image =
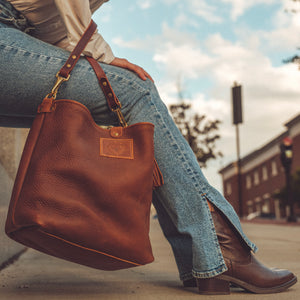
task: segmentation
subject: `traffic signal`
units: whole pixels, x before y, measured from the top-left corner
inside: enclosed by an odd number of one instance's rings
[[[243,123],[242,108],[242,87],[239,85],[237,85],[236,82],[232,88],[232,99],[233,117],[233,124],[236,125],[240,123]]]
[[[280,146],[281,155],[280,156],[283,167],[287,168],[286,169],[290,167],[291,163],[292,163],[293,153],[292,149],[293,145],[292,139],[288,137],[284,138]]]

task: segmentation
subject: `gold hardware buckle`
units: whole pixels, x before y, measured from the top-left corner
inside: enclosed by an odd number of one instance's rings
[[[127,122],[126,122],[124,117],[122,113],[120,108],[118,108],[112,111],[116,112],[117,115],[120,123],[123,127],[128,127],[128,126]]]
[[[57,80],[50,93],[45,97],[50,98],[56,99],[57,93],[59,88],[64,81],[68,81],[70,77],[70,73],[67,78],[63,77],[59,75],[59,71],[56,75]]]

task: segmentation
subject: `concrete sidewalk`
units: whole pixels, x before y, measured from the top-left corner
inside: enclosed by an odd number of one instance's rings
[[[275,300],[294,299],[300,299],[300,282],[284,293],[264,295],[249,294],[239,289],[233,289],[231,295],[225,296],[200,296],[195,288],[184,289],[178,279],[176,266],[169,246],[162,234],[157,220],[151,220],[151,239],[155,258],[155,262],[146,266],[126,270],[110,272],[96,270],[60,260],[37,252],[33,250],[28,250],[14,263],[0,272],[0,300],[50,300],[58,299],[62,300],[75,299],[85,300],[100,299],[107,299],[111,300],[118,299],[170,299],[174,300],[203,299],[242,299],[260,300],[269,299]],[[248,223],[242,224],[247,235],[260,247],[257,257],[267,265],[289,269],[300,276],[300,226],[265,225]]]

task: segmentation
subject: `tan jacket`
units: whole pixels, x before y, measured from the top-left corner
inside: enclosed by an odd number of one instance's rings
[[[23,13],[35,28],[32,33],[33,36],[39,39],[70,51],[74,48],[81,36],[90,22],[92,14],[105,2],[110,0],[8,0],[17,10]],[[99,61],[109,63],[115,58],[109,46],[104,40],[102,36],[97,32],[94,35],[89,43],[83,53],[92,56]]]

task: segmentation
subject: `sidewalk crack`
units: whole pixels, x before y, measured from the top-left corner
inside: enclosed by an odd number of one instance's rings
[[[25,253],[26,252],[28,248],[25,248],[23,249],[8,259],[0,265],[0,271],[1,271],[11,265],[19,259],[21,255]]]

